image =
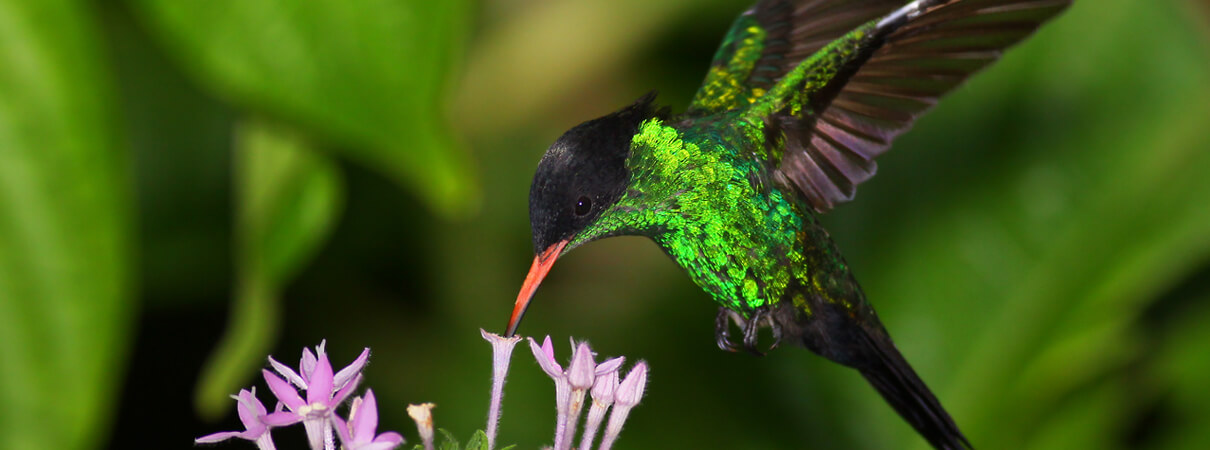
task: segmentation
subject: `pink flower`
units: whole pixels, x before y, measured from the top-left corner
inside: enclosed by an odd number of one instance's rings
[[[354,398],[350,410],[349,419],[347,423],[334,414],[332,418],[344,448],[350,450],[387,450],[392,449],[402,444],[404,440],[400,434],[395,432],[388,432],[377,435],[378,416],[375,398],[371,389],[367,389],[365,396]]]
[[[195,439],[195,443],[201,444],[210,443],[215,443],[234,438],[244,439],[256,442],[259,448],[263,450],[274,448],[269,432],[269,426],[263,420],[267,414],[266,408],[255,396],[255,387],[251,390],[241,390],[238,396],[230,396],[238,402],[237,409],[240,419],[247,430],[241,432],[233,431],[215,433]]]
[[[277,361],[271,356],[267,357],[274,369],[299,389],[306,390],[308,386],[308,382],[317,365],[318,357],[308,348],[304,348],[300,362],[300,371],[296,372],[287,366]],[[366,347],[356,360],[335,374],[333,378],[334,389],[341,389],[356,375],[360,373],[368,361],[370,349]],[[318,354],[324,358],[325,352],[326,340],[322,340],[317,349]]]
[[[492,345],[493,351],[493,371],[491,396],[486,433],[489,450],[494,449],[502,405],[503,387],[511,359],[511,354],[515,346],[522,339],[517,336],[506,338],[480,329],[482,337]]]
[[[599,448],[603,450],[609,450],[617,438],[631,409],[639,403],[645,390],[648,368],[644,361],[638,361],[617,387],[614,393],[614,404],[605,433]]]
[[[625,360],[621,357],[608,360],[599,365],[595,363],[592,350],[586,342],[576,343],[572,341],[573,350],[570,363],[566,370],[556,362],[551,337],[547,336],[540,347],[534,339],[529,338],[531,350],[544,372],[554,380],[556,387],[556,405],[557,411],[554,450],[569,450],[586,393],[593,387],[596,377],[615,371]]]
[[[315,357],[305,350],[300,366],[302,377],[280,363],[274,364],[275,368],[298,386],[306,390],[306,401],[301,397],[296,389],[288,382],[266,370],[261,371],[270,389],[281,403],[285,405],[288,411],[279,411],[266,416],[264,422],[271,426],[286,426],[302,421],[307,432],[310,445],[314,449],[325,448],[325,443],[332,440],[331,429],[331,418],[336,407],[341,404],[356,387],[361,379],[360,370],[368,356],[368,349],[362,353],[362,357],[341,371],[343,386],[338,386],[322,342]],[[309,356],[315,360],[311,362]],[[272,363],[277,362],[269,358]]]

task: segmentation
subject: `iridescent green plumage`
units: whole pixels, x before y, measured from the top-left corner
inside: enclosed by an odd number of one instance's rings
[[[717,110],[723,102],[739,105],[715,116],[669,124],[656,117],[643,122],[633,140],[627,166],[635,182],[618,201],[568,246],[568,250],[585,241],[619,233],[648,234],[721,305],[749,317],[754,310],[780,302],[786,295],[804,296],[787,290],[793,280],[832,301],[851,305],[856,295],[827,295],[830,278],[849,277],[846,265],[800,195],[774,179],[769,162],[780,158],[781,146],[768,145],[764,117],[784,107],[796,114],[804,108],[811,95],[831,80],[873,27],[871,23],[837,40],[790,72],[766,96],[760,89],[740,92],[732,75],[711,71],[694,107]],[[765,34],[753,21],[741,19],[723,44],[725,49],[740,41],[747,44],[732,51],[728,66],[744,73],[750,71],[761,44],[752,39]],[[805,266],[809,255],[823,265]],[[804,302],[799,302],[805,313],[810,311]]]
[[[723,63],[711,67],[703,84],[692,103],[695,109],[711,111],[724,111],[746,107],[748,103],[764,94],[764,89],[748,87],[743,76],[753,72],[764,48],[764,44],[767,33],[754,17],[745,14],[739,18],[725,37],[715,57],[715,61]]]
[[[764,182],[762,164],[735,150],[748,147],[744,133],[708,126],[679,129],[654,118],[643,123],[633,140],[631,157],[627,162],[633,177],[648,181],[634,186],[581,235],[586,237],[618,233],[648,234],[723,306],[739,311],[749,312],[781,297],[801,264],[801,245],[805,224],[814,222],[813,218],[803,215],[802,207]]]
[[[557,257],[584,243],[616,235],[649,236],[719,304],[718,343],[730,350],[729,319],[743,327],[743,347],[755,353],[759,327],[772,326],[775,338],[803,346],[834,361],[857,369],[912,426],[937,448],[963,448],[971,445],[894,345],[840,253],[815,216],[853,198],[857,185],[875,175],[875,158],[942,96],[1069,5],[1070,0],[918,0],[903,6],[902,0],[765,0],[740,16],[726,35],[702,86],[684,115],[671,116],[653,106],[651,95],[624,109],[573,128],[552,145],[539,164],[529,198],[536,257],[510,320],[509,333],[513,333],[537,286]]]

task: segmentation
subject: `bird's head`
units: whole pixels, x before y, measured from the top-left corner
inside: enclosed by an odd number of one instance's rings
[[[583,123],[567,131],[549,147],[539,163],[530,191],[529,203],[535,258],[519,294],[505,336],[513,335],[536,289],[560,255],[570,249],[569,243],[582,243],[605,236],[592,235],[593,224],[626,193],[631,178],[626,162],[631,150],[631,141],[642,122],[661,113],[653,108],[654,93],[650,93],[621,110]]]

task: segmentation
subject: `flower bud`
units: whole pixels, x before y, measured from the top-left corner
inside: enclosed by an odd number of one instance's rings
[[[617,391],[615,400],[619,405],[632,406],[637,405],[641,399],[644,391],[647,380],[647,366],[645,361],[639,361],[630,371],[625,378],[620,384]]]
[[[586,342],[581,342],[575,349],[573,353],[571,362],[568,368],[568,379],[572,389],[579,390],[586,390],[592,388],[595,378],[595,373],[596,365],[590,348]]]

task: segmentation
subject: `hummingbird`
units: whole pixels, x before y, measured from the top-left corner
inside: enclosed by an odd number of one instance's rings
[[[945,409],[897,349],[838,248],[817,217],[854,197],[856,186],[876,175],[876,158],[941,98],[1069,6],[1070,0],[764,0],[742,13],[725,35],[702,83],[684,114],[672,115],[667,107],[656,107],[654,92],[617,111],[570,128],[549,147],[538,164],[528,198],[535,257],[514,305],[506,335],[513,336],[536,290],[558,258],[584,243],[618,235],[648,236],[718,304],[714,338],[721,349],[762,354],[758,346],[759,330],[770,327],[775,347],[785,341],[857,370],[910,425],[936,449],[959,449],[972,447]],[[740,333],[738,345],[732,341],[732,323]]]

